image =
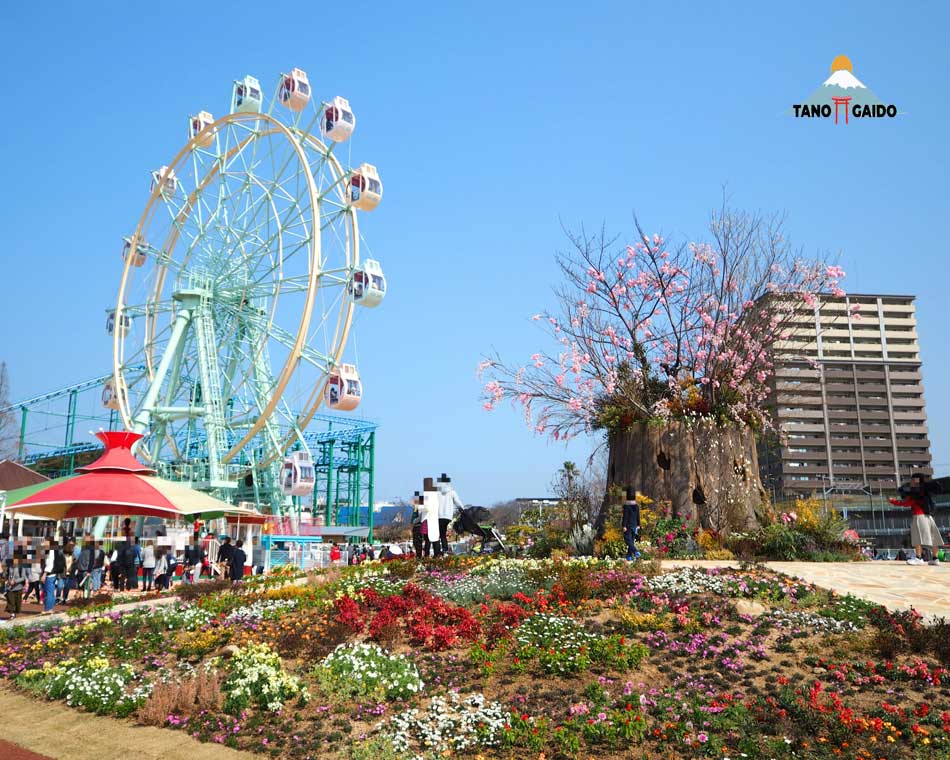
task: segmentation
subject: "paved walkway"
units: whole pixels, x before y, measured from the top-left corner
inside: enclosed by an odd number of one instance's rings
[[[6,760],[54,760],[45,755],[40,755],[23,748],[24,747],[0,740],[0,756]]]
[[[37,604],[24,605],[24,613],[14,619],[7,618],[0,620],[0,628],[18,625],[29,627],[34,625],[47,624],[53,622],[68,622],[77,618],[70,618],[67,613],[68,606],[57,605],[53,614],[47,615],[38,614],[43,607]],[[124,612],[144,606],[158,606],[181,601],[176,594],[171,595],[131,601],[115,605],[108,612]]]
[[[939,566],[908,566],[905,562],[891,561],[869,561],[840,563],[780,562],[763,563],[769,568],[843,594],[849,593],[883,605],[891,609],[908,609],[912,607],[925,616],[950,617],[950,563]],[[664,560],[663,567],[692,566],[709,567],[726,566],[737,567],[738,563],[697,560]]]

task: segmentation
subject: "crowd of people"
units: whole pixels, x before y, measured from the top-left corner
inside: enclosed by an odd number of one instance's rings
[[[369,560],[375,560],[377,557],[377,553],[374,547],[368,544],[352,544],[344,545],[342,549],[339,544],[333,543],[330,549],[329,558],[330,563],[336,565],[342,564],[351,565],[358,565]]]
[[[225,536],[213,562],[197,533],[180,558],[172,548],[142,541],[133,531],[130,518],[123,523],[122,536],[109,543],[108,549],[90,534],[81,539],[66,537],[61,542],[55,537],[14,538],[8,535],[0,536],[0,577],[5,595],[6,611],[11,619],[22,613],[22,604],[33,598],[43,607],[41,614],[51,615],[58,605],[66,605],[77,596],[88,598],[103,591],[120,592],[167,590],[178,572],[183,583],[193,583],[205,575],[212,577],[216,574],[236,581],[243,578],[248,558],[240,539],[232,546],[230,536]]]

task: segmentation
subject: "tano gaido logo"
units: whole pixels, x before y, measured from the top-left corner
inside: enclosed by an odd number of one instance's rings
[[[833,115],[835,124],[839,123],[839,112],[844,123],[848,124],[851,118],[867,119],[894,118],[898,113],[896,105],[884,103],[864,84],[854,76],[852,62],[846,55],[839,55],[833,61],[831,67],[831,75],[804,103],[792,105],[792,112],[795,117],[803,119],[830,119]]]

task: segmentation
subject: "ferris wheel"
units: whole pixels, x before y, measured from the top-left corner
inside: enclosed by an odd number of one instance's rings
[[[140,453],[153,464],[174,462],[199,488],[231,488],[248,470],[280,470],[283,455],[303,442],[302,432],[322,403],[332,409],[352,410],[364,393],[356,365],[342,361],[356,306],[376,307],[386,294],[386,281],[378,261],[362,258],[358,212],[374,210],[382,198],[382,184],[375,166],[365,163],[351,169],[338,155],[357,124],[348,100],[338,96],[324,102],[314,100],[306,72],[295,68],[279,77],[270,100],[265,97],[259,81],[249,75],[233,83],[229,114],[216,119],[204,110],[188,119],[188,142],[168,163],[150,173],[150,194],[133,232],[124,239],[122,272],[116,307],[107,314],[107,329],[113,340],[113,378],[103,391],[103,404],[118,411],[127,429],[147,435]]]

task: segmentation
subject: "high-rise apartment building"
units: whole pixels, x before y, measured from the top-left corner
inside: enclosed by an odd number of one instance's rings
[[[763,485],[777,496],[826,490],[893,490],[915,470],[932,475],[930,452],[913,296],[855,295],[839,298],[823,294],[813,306],[798,304],[791,313],[790,336],[775,351],[775,367],[770,404],[784,440],[761,445],[760,457]]]

